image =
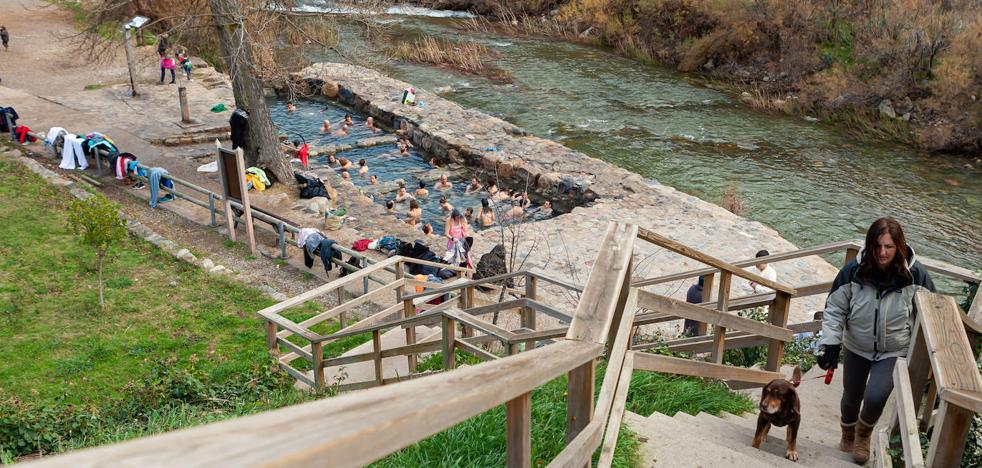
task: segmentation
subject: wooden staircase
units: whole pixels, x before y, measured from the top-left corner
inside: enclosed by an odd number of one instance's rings
[[[796,464],[784,458],[786,447],[786,428],[772,427],[766,440],[759,450],[750,446],[756,428],[757,412],[736,415],[724,412],[719,417],[701,412],[695,416],[680,412],[672,416],[656,413],[647,417],[629,412],[625,414],[624,422],[640,439],[643,466],[777,466],[856,467],[849,454],[839,451],[837,446],[839,441],[838,408],[842,390],[841,381],[837,377],[829,386],[816,377],[824,377],[824,372],[816,366],[805,373],[798,391],[801,404],[802,422],[799,430],[797,448],[799,459]],[[759,401],[760,388],[744,391],[754,402]],[[781,372],[789,376],[792,371],[790,367],[784,367]]]

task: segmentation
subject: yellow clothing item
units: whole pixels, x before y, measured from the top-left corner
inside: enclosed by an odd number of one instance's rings
[[[258,175],[250,173],[247,173],[245,177],[247,183],[251,181],[254,188],[260,191],[265,191],[266,186]]]

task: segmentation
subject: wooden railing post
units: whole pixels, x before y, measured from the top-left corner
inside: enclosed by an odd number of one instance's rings
[[[267,319],[266,324],[266,333],[267,345],[270,352],[274,356],[279,356],[279,348],[277,334],[278,332],[276,323]]]
[[[947,402],[943,400],[939,403],[937,419],[934,428],[927,456],[927,466],[934,467],[952,467],[960,465],[973,417],[975,413],[972,411]]]
[[[568,373],[567,405],[567,425],[566,440],[568,444],[589,424],[593,414],[595,379],[595,360],[590,361],[574,369]]]
[[[720,278],[720,284],[717,302],[717,310],[724,314],[728,313],[728,305],[732,278],[732,274],[728,271],[721,271]],[[718,325],[714,327],[714,333],[712,353],[712,362],[718,364],[722,363],[725,346],[725,338],[726,328]]]
[[[378,384],[382,386],[384,379],[382,364],[381,350],[380,329],[376,329],[372,331],[373,356],[375,377]]]
[[[318,391],[323,389],[325,385],[325,376],[323,362],[323,353],[322,348],[323,346],[321,342],[313,342],[311,345],[311,354],[313,358],[312,363],[315,387]]]
[[[911,334],[911,340],[907,356],[908,371],[911,384],[911,395],[914,402],[914,412],[919,411],[921,404],[921,400],[927,385],[928,380],[931,372],[931,366],[929,354],[924,336],[920,318],[918,318],[915,323],[914,328]],[[930,413],[934,409],[925,407],[924,410]]]
[[[522,309],[521,326],[531,330],[536,330],[536,312],[530,307],[525,307]],[[537,296],[537,277],[530,275],[526,275],[525,292],[525,298],[529,300],[536,300]]]
[[[845,256],[844,265],[846,265],[855,258],[858,254],[859,250],[855,248],[851,247],[850,247],[846,249]]]
[[[927,394],[924,400],[925,404],[920,418],[919,429],[923,432],[927,432],[929,428],[935,405],[937,398],[937,387],[935,382],[929,382],[927,390]]]
[[[772,325],[782,327],[786,327],[790,311],[791,297],[789,294],[780,291],[776,291],[775,299],[769,308],[769,320]],[[766,370],[773,371],[778,371],[782,364],[784,348],[784,342],[772,339],[768,343],[768,358]]]
[[[712,299],[712,291],[715,281],[715,274],[707,274],[703,276],[702,275],[703,281],[702,302],[710,302]],[[696,334],[698,336],[704,336],[708,334],[708,324],[703,322],[699,322]]]
[[[405,329],[405,335],[406,345],[411,345],[416,344],[416,327],[412,324],[408,324]],[[411,299],[403,299],[403,310],[402,314],[403,318],[408,318],[415,315],[415,307]],[[408,369],[410,373],[415,372],[418,364],[418,353],[407,353]]]
[[[442,347],[444,369],[447,370],[454,369],[456,366],[455,352],[456,330],[455,331],[456,321],[448,317],[444,316],[442,319]]]
[[[507,467],[512,468],[531,468],[531,393],[524,393],[506,403],[507,449]]]
[[[395,276],[397,281],[405,277],[404,270],[404,262],[400,261],[395,264]],[[400,286],[395,289],[395,301],[397,302],[401,301],[404,294],[405,290],[404,286]]]

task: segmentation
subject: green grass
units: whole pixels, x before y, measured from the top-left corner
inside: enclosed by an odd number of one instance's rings
[[[269,361],[264,346],[263,326],[253,312],[273,303],[259,291],[205,274],[200,269],[176,260],[146,242],[131,237],[111,251],[112,260],[107,267],[106,311],[98,309],[95,254],[68,232],[64,204],[68,195],[50,186],[18,164],[0,160],[0,285],[0,356],[0,392],[36,403],[98,404],[122,396],[122,388],[146,375],[153,362],[170,357],[178,367],[192,367],[219,381],[240,373],[253,363]]]
[[[95,255],[68,232],[66,204],[71,195],[48,184],[18,163],[0,158],[0,357],[0,462],[6,463],[28,453],[58,451],[103,444],[289,405],[323,396],[293,390],[293,379],[274,370],[265,347],[264,327],[254,312],[274,302],[259,291],[220,277],[211,276],[193,266],[176,260],[146,242],[131,237],[112,250],[106,273],[106,310],[98,308]],[[290,313],[315,313],[316,304],[307,304]]]
[[[499,406],[447,430],[441,432],[376,462],[373,466],[381,467],[426,466],[502,466],[506,464],[505,417],[503,406]],[[731,392],[720,383],[687,377],[671,376],[646,372],[634,372],[627,402],[627,409],[646,416],[657,411],[671,415],[679,411],[694,414],[701,412],[716,414],[724,411],[738,414],[752,409],[753,405],[746,397]],[[562,376],[533,391],[532,398],[532,455],[534,467],[547,464],[565,447],[566,408],[566,377]],[[614,466],[639,466],[638,453],[639,442],[634,434],[622,426],[615,453]],[[442,365],[442,353],[433,353],[416,368],[421,371],[439,369]],[[469,355],[458,353],[457,358],[458,363],[476,364],[476,359]],[[596,389],[599,393],[604,369],[603,364],[597,368]]]

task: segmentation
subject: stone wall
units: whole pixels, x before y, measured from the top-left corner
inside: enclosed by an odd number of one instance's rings
[[[374,70],[347,64],[319,63],[305,69],[298,75],[307,85],[309,92],[333,98],[363,114],[372,116],[383,125],[402,130],[419,149],[440,161],[457,163],[484,171],[486,178],[493,178],[495,174],[502,185],[517,189],[528,187],[532,198],[552,200],[557,209],[566,211],[601,198],[611,198],[644,191],[647,184],[639,175],[585,155],[553,141],[530,135],[524,130],[501,119],[468,109],[425,90],[418,89],[417,100],[426,104],[422,107],[404,105],[399,102],[403,89],[412,85],[385,76]],[[583,188],[560,193],[560,181],[564,178]]]
[[[400,104],[401,91],[410,85],[365,68],[343,64],[322,63],[304,69],[298,76],[316,93],[335,99],[387,125],[405,130],[420,149],[439,158],[495,173],[518,189],[527,177],[538,196],[556,201],[569,196],[557,193],[557,183],[565,177],[584,180],[584,190],[575,196],[572,212],[541,221],[523,224],[516,230],[494,228],[475,232],[474,259],[501,242],[511,245],[511,236],[516,234],[515,249],[521,268],[537,268],[574,283],[582,283],[589,274],[609,220],[618,220],[637,224],[728,262],[752,257],[761,248],[776,253],[798,249],[775,230],[760,223],[739,217],[720,207],[542,138],[536,137],[503,120],[458,105],[417,87],[418,99],[426,103],[422,108]],[[702,264],[640,240],[635,243],[634,277],[647,278],[703,267]],[[817,256],[775,264],[779,282],[795,287],[831,280],[838,269]],[[806,321],[823,306],[823,295],[793,300],[791,323]],[[576,296],[545,285],[541,294],[557,307],[576,308]],[[694,279],[649,287],[654,292],[682,298]],[[650,327],[672,336],[678,323]],[[736,280],[733,295],[741,296],[742,281]],[[484,151],[491,146],[500,151]]]

